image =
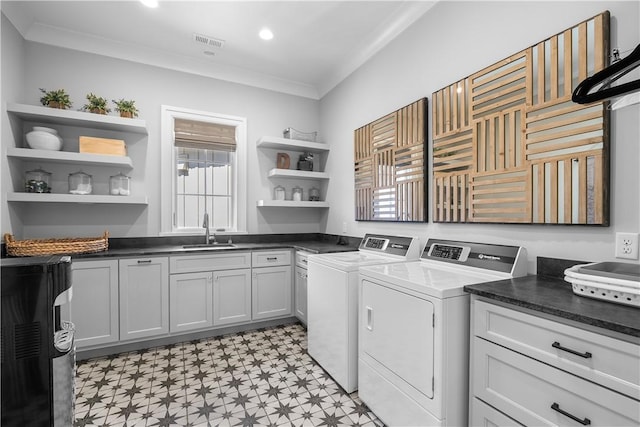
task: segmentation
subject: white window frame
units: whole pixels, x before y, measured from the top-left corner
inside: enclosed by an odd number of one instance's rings
[[[184,108],[161,105],[161,180],[161,228],[160,235],[183,235],[204,234],[204,229],[200,227],[177,229],[174,220],[174,209],[177,181],[176,164],[177,166],[176,151],[174,145],[174,119],[179,118],[227,125],[236,127],[236,139],[235,164],[233,171],[233,226],[231,230],[225,230],[225,234],[234,233],[247,233],[247,122],[246,118]],[[165,191],[168,187],[171,191]]]

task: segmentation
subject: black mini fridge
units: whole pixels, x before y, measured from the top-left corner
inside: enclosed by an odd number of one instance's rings
[[[74,333],[73,324],[60,320],[60,308],[71,301],[71,259],[67,256],[49,256],[45,257],[9,258],[0,260],[1,278],[1,422],[1,426],[71,426],[73,422],[75,362]]]

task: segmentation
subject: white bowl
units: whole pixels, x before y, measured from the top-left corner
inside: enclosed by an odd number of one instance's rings
[[[61,150],[62,146],[62,138],[57,135],[57,131],[54,129],[42,127],[33,127],[34,130],[26,134],[26,141],[30,148],[35,149],[57,151]]]

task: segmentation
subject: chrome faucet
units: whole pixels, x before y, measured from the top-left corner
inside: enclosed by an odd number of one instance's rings
[[[210,237],[209,226],[209,217],[208,213],[205,212],[204,215],[203,224],[202,226],[205,230],[205,244],[209,244]]]

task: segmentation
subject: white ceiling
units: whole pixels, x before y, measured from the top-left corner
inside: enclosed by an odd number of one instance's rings
[[[2,1],[1,5],[2,11],[26,40],[109,56],[221,79],[315,99],[319,99],[433,6],[436,1],[306,1],[161,1],[157,8],[149,9],[136,0],[120,1]],[[222,48],[210,47],[193,41],[194,33],[226,41]],[[265,25],[275,33],[273,40],[267,42],[258,38],[258,32]]]

